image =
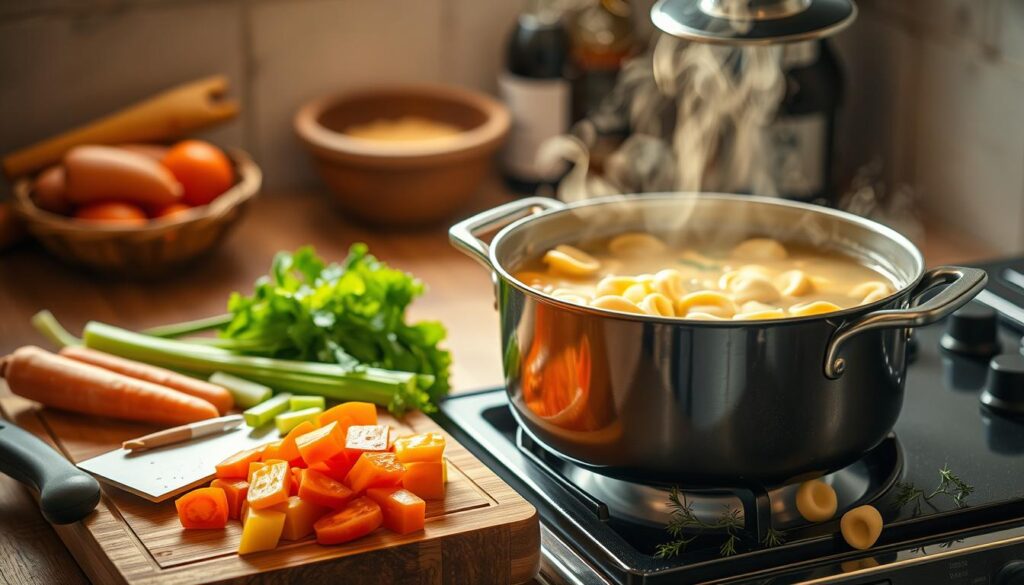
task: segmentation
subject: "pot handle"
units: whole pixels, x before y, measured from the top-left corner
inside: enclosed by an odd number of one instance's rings
[[[456,224],[449,229],[449,238],[452,245],[489,269],[494,270],[489,258],[489,246],[477,236],[504,226],[523,217],[537,212],[537,207],[542,211],[565,208],[566,204],[556,200],[544,197],[529,197],[510,202],[480,213]]]
[[[874,311],[842,327],[833,335],[826,350],[824,368],[825,377],[836,380],[843,375],[847,365],[845,359],[838,356],[846,342],[857,335],[867,331],[884,328],[917,327],[933,323],[945,317],[968,302],[984,288],[988,277],[985,271],[975,268],[946,266],[929,269],[911,294],[911,307],[904,309]],[[914,302],[927,292],[937,286],[946,286],[943,290],[922,304],[914,306]]]

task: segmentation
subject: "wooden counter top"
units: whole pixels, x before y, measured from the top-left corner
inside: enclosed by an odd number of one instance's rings
[[[412,318],[443,320],[449,331],[448,345],[454,356],[452,384],[455,392],[495,386],[501,382],[498,324],[489,277],[481,267],[448,245],[445,225],[417,232],[386,232],[353,225],[334,212],[322,194],[282,193],[257,198],[249,215],[219,250],[175,277],[148,283],[105,279],[61,264],[32,243],[0,253],[0,355],[26,344],[47,344],[28,322],[33,313],[48,308],[74,333],[90,318],[135,329],[222,313],[231,291],[250,291],[254,280],[265,273],[275,252],[312,244],[326,259],[341,260],[352,242],[366,241],[375,255],[394,266],[412,272],[429,285],[429,292],[413,305]],[[88,581],[48,524],[41,518],[29,493],[10,478],[0,475],[0,582],[26,584],[76,584]],[[932,226],[923,247],[928,265],[975,261],[991,255],[991,251],[953,233]],[[474,203],[474,209],[488,208],[508,198],[496,186]],[[8,390],[0,384],[0,395]]]

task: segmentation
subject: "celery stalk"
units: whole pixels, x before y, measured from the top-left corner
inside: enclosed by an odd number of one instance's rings
[[[243,411],[243,416],[247,424],[251,427],[259,427],[269,422],[278,415],[287,411],[291,394],[284,393],[275,396],[257,405]]]
[[[320,396],[298,395],[292,397],[290,401],[289,408],[292,411],[297,411],[312,408],[317,408],[324,409],[326,406],[324,397]]]
[[[277,415],[274,419],[275,424],[278,431],[282,436],[285,435],[302,422],[314,420],[323,412],[323,408],[314,407],[304,409],[286,412]]]
[[[270,387],[247,380],[222,372],[215,372],[208,378],[211,383],[221,386],[228,390],[232,396],[236,405],[242,408],[252,407],[271,398],[274,393]]]

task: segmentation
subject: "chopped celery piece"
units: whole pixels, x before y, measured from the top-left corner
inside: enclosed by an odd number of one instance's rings
[[[316,408],[325,409],[325,398],[321,396],[295,395],[290,400],[290,411],[296,411],[311,408]]]
[[[264,385],[222,372],[215,372],[208,378],[211,383],[224,387],[230,392],[236,405],[241,408],[249,408],[257,405],[271,398],[273,394],[272,389]]]
[[[313,421],[323,412],[323,408],[317,407],[310,407],[305,409],[286,412],[279,414],[274,418],[275,424],[280,434],[284,435],[303,422],[308,421]]]
[[[276,416],[288,410],[289,402],[292,394],[286,393],[282,393],[244,411],[243,415],[246,422],[250,427],[259,427],[271,421]]]

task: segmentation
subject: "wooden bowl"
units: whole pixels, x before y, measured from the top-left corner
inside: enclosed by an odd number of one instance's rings
[[[209,204],[197,207],[167,218],[157,219],[144,226],[93,225],[37,208],[31,197],[32,178],[22,178],[14,184],[14,208],[31,234],[49,251],[66,261],[105,273],[134,277],[150,277],[159,276],[205,253],[219,243],[241,216],[248,202],[259,190],[262,178],[260,170],[244,152],[230,149],[227,153],[235,168],[237,180],[236,184]]]
[[[508,132],[511,119],[507,110],[500,102],[480,93],[452,87],[434,86],[401,86],[374,89],[320,98],[302,107],[294,118],[295,131],[313,157],[316,167],[343,210],[363,221],[382,226],[408,227],[434,223],[448,218],[470,199],[489,172],[494,154]],[[351,137],[343,132],[348,127],[381,119],[391,119],[413,115],[463,128],[462,133],[442,139],[411,141],[376,141]]]

